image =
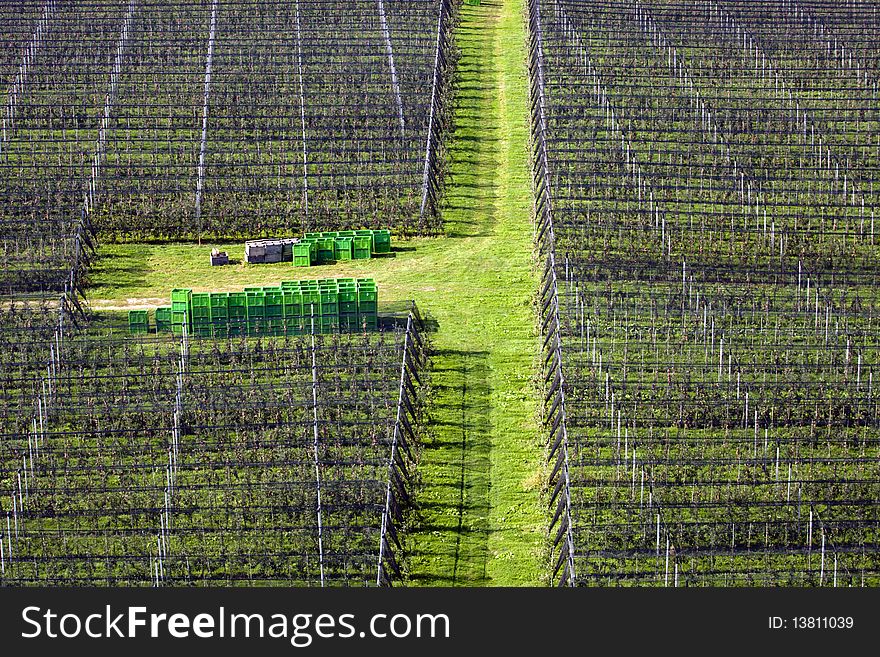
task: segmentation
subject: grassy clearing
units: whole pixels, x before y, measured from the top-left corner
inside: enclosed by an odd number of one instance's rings
[[[176,287],[191,287],[195,292],[234,291],[246,286],[277,285],[279,281],[345,277],[373,277],[380,286],[381,301],[418,298],[417,292],[431,293],[437,289],[430,281],[432,275],[422,276],[422,268],[430,270],[446,250],[439,239],[415,239],[395,243],[395,251],[388,256],[299,269],[288,263],[265,265],[249,265],[244,262],[244,247],[242,243],[228,244],[110,244],[101,248],[100,257],[90,271],[90,303],[96,310],[114,308],[151,308],[160,303],[168,303],[170,290]],[[210,267],[209,252],[215,246],[229,253],[232,265],[220,267]]]
[[[462,53],[456,103],[456,130],[451,149],[451,176],[446,191],[444,214],[447,237],[399,241],[392,257],[302,269],[286,264],[211,268],[207,261],[211,246],[221,246],[239,264],[243,258],[243,245],[107,245],[92,272],[91,304],[95,309],[148,308],[168,301],[172,287],[191,287],[197,291],[234,290],[250,285],[273,284],[283,279],[373,276],[380,286],[380,311],[387,302],[415,299],[425,315],[435,321],[430,435],[426,437],[419,469],[421,479],[409,539],[411,554],[409,580],[412,585],[536,585],[546,583],[546,517],[541,498],[542,449],[536,411],[538,404],[533,380],[539,348],[533,303],[538,278],[534,270],[528,149],[526,50],[523,0],[506,0],[501,3],[463,6],[456,38]]]

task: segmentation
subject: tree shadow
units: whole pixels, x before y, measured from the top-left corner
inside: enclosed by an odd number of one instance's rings
[[[496,193],[497,181],[494,172],[499,168],[499,119],[492,110],[497,96],[496,73],[486,65],[481,54],[494,48],[494,30],[474,29],[458,35],[461,39],[466,33],[466,42],[462,47],[466,53],[459,65],[455,102],[456,125],[449,152],[450,161],[449,178],[453,183],[445,193],[441,209],[447,237],[456,239],[489,237],[493,235],[496,221]]]
[[[104,251],[99,247],[96,256],[89,269],[87,297],[90,289],[99,288],[110,290],[117,290],[141,286],[149,270],[150,247],[127,249],[124,256]]]
[[[393,302],[383,303],[382,310],[378,318],[378,327],[382,330],[392,330],[396,329],[405,330],[407,325],[409,314],[414,301],[391,301]],[[422,327],[425,332],[430,333],[436,332],[439,328],[439,323],[430,313],[422,311]]]
[[[421,482],[416,491],[416,507],[411,557],[419,564],[410,573],[410,582],[446,586],[476,586],[485,584],[488,561],[491,430],[491,388],[489,382],[488,352],[468,350],[439,350],[432,357],[430,409],[433,434],[422,446],[420,454]]]

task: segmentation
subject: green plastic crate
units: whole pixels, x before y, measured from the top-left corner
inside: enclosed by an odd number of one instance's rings
[[[303,318],[300,316],[287,316],[282,318],[283,324],[283,328],[282,333],[286,335],[298,335],[302,334],[302,326]]]
[[[317,251],[316,260],[317,264],[325,264],[333,262],[335,258],[335,238],[322,238],[317,241]]]
[[[274,336],[280,336],[284,334],[284,318],[280,316],[276,317],[269,317],[266,321],[266,334]]]
[[[314,328],[314,333],[321,333],[321,315],[310,316],[305,314],[302,318],[301,329],[301,334],[308,335],[312,333]]]
[[[182,312],[187,314],[187,319],[191,319],[192,307],[192,290],[187,288],[173,289],[171,295],[171,307],[173,312]]]
[[[277,287],[263,287],[265,297],[266,317],[283,317],[283,292],[281,286]]]
[[[356,313],[358,298],[357,289],[354,283],[340,283],[338,294],[339,310],[340,314],[347,313]]]
[[[302,294],[297,290],[295,291],[286,289],[282,291],[283,303],[283,317],[298,317],[302,315]]]
[[[167,332],[171,331],[171,327],[172,319],[171,315],[172,311],[170,306],[156,308],[155,315],[157,332]]]
[[[320,292],[320,315],[325,316],[332,315],[336,316],[339,312],[338,293],[335,291],[327,289]]]
[[[357,312],[346,312],[340,311],[339,318],[339,322],[340,330],[348,332],[359,330],[361,328],[359,320],[359,316]]]
[[[370,259],[372,254],[372,239],[368,236],[358,236],[353,238],[352,259],[358,260],[365,259]]]
[[[229,293],[213,293],[210,295],[211,309],[211,316],[212,324],[215,328],[215,335],[221,335],[225,336],[225,332],[219,332],[219,327],[225,327],[229,317],[228,301]]]
[[[373,244],[374,252],[380,254],[391,253],[391,234],[389,230],[377,230],[373,232]]]
[[[190,303],[192,295],[192,290],[188,288],[179,288],[177,289],[173,289],[171,293],[171,298],[172,302],[183,302]]]
[[[338,261],[351,260],[353,256],[353,237],[337,237],[335,240],[335,259]]]
[[[210,294],[204,293],[192,294],[192,318],[194,326],[204,320],[210,323],[211,315]]]
[[[378,306],[378,289],[374,282],[370,279],[359,279],[357,295],[358,301],[358,311],[363,314],[366,313],[373,313],[377,312]]]
[[[247,293],[247,316],[249,332],[258,329],[258,322],[262,322],[266,316],[265,293],[261,291],[252,291]]]
[[[294,267],[311,267],[313,246],[309,244],[293,244],[293,257],[292,262]]]
[[[192,334],[192,319],[189,312],[181,311],[176,311],[172,309],[171,318],[171,329],[173,334],[180,335],[184,332],[184,326],[186,326],[188,334]]]
[[[248,328],[248,335],[253,336],[260,336],[268,334],[268,319],[264,316],[249,315],[247,324]]]
[[[247,318],[247,295],[243,292],[235,292],[233,293],[229,293],[228,298],[227,312],[230,319],[243,318]]]
[[[340,322],[338,314],[334,314],[330,315],[322,315],[320,319],[321,333],[335,333],[339,331]],[[317,321],[316,326],[317,328]]]
[[[300,292],[301,296],[304,314],[308,314],[307,309],[310,304],[320,304],[320,287],[316,286],[304,286],[300,288]]]
[[[282,309],[284,306],[284,293],[280,286],[276,287],[264,287],[263,291],[266,301],[266,308],[275,307],[279,308],[278,309],[277,315],[283,315]]]
[[[378,289],[374,287],[359,286],[357,292],[357,296],[359,301],[371,301],[375,302],[378,301]]]
[[[216,337],[227,337],[230,333],[230,327],[229,320],[225,318],[223,319],[216,318],[212,320],[213,335]]]
[[[246,318],[234,317],[236,318],[230,318],[228,322],[228,334],[230,337],[246,335],[248,331],[248,327]]]
[[[213,326],[210,320],[206,320],[208,321],[194,323],[193,330],[193,334],[202,337],[210,337],[213,333]]]
[[[133,334],[138,334],[149,333],[149,318],[148,311],[133,310],[128,312],[129,332]]]

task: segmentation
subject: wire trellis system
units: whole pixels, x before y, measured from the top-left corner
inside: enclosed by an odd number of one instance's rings
[[[880,150],[875,84],[880,43],[870,27],[878,12],[871,3],[796,2],[617,0],[610,2],[535,0],[530,3],[532,118],[540,252],[545,260],[542,319],[551,456],[566,444],[565,474],[558,456],[550,487],[555,501],[553,563],[559,584],[681,586],[710,585],[878,585],[880,558],[875,529],[880,515],[880,480],[875,469],[880,441],[874,380],[880,352],[875,228]]]

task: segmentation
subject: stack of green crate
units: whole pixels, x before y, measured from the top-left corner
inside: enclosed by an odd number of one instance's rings
[[[327,264],[335,261],[357,259],[370,259],[373,254],[391,253],[391,234],[389,230],[383,229],[378,230],[364,229],[362,230],[312,232],[306,233],[299,245],[295,245],[293,262],[294,266],[310,266],[314,264]],[[309,245],[308,260],[306,256],[306,245]]]
[[[352,230],[346,231],[336,231],[335,242],[335,258],[337,261],[353,259],[353,253],[354,247],[353,242],[356,232]]]
[[[318,279],[321,319],[319,332],[324,333],[330,333],[337,332],[339,328],[339,318],[338,287],[335,279]]]
[[[335,259],[338,261],[351,260],[353,257],[353,237],[349,236],[340,236],[335,239]]]
[[[340,278],[297,281],[283,281],[280,286],[246,287],[243,292],[193,294],[190,289],[175,289],[172,293],[172,306],[156,309],[157,331],[170,330],[176,334],[182,334],[185,325],[190,335],[224,337],[228,336],[295,335],[344,331],[376,330],[377,326],[378,289],[373,279]],[[131,333],[145,333],[149,331],[148,315],[147,311],[132,311],[128,314]],[[349,235],[342,239],[352,239]]]
[[[352,255],[352,259],[370,259],[372,252],[372,235],[357,235],[353,237]]]
[[[316,260],[316,264],[328,264],[333,262],[336,257],[336,240],[334,235],[322,234],[322,237],[316,239],[316,245],[317,251]]]
[[[281,285],[283,306],[283,332],[287,335],[299,335],[303,333],[303,324],[302,293],[299,287],[299,281],[282,281]]]
[[[263,334],[266,326],[266,300],[265,293],[261,287],[245,287],[244,291],[246,295],[247,313],[247,335],[251,336],[255,336]]]
[[[360,328],[358,320],[357,299],[357,285],[355,279],[337,279],[338,298],[339,308],[339,326],[341,331],[355,331]]]
[[[320,288],[317,281],[300,281],[300,288],[302,299],[303,329],[304,333],[311,333],[314,327],[314,332],[320,332],[321,328],[321,307]]]
[[[247,334],[248,325],[247,304],[247,294],[244,292],[230,292],[227,296],[228,328],[228,332],[230,336],[238,336]]]
[[[379,254],[391,253],[391,235],[389,230],[374,230],[372,235],[373,245],[373,252]]]
[[[209,293],[197,293],[191,295],[192,313],[192,333],[201,336],[212,336],[211,300]]]
[[[171,332],[171,320],[172,314],[171,306],[165,306],[156,308],[155,315],[157,332]]]
[[[265,297],[265,311],[266,321],[263,332],[264,334],[273,335],[283,335],[284,331],[283,296],[282,288],[280,286],[262,287]]]
[[[220,337],[224,337],[228,335],[229,318],[228,299],[228,293],[210,293],[210,317],[214,335]]]
[[[144,334],[149,333],[149,316],[148,311],[133,310],[128,312],[129,330],[130,334]]]
[[[171,295],[172,302],[171,313],[171,324],[172,332],[176,334],[182,334],[186,326],[187,332],[191,334],[192,320],[192,289],[173,289]]]
[[[357,279],[356,283],[359,323],[360,328],[367,330],[375,330],[378,325],[377,315],[378,305],[378,289],[373,279]]]
[[[371,253],[382,254],[391,252],[391,235],[390,231],[385,229],[377,230],[364,229],[355,231],[355,236],[361,238],[369,238],[370,242],[370,247]]]
[[[293,245],[293,266],[300,267],[309,267],[316,258],[316,242],[313,240],[304,240],[299,243]]]

